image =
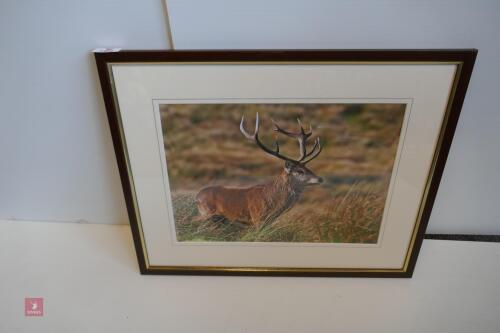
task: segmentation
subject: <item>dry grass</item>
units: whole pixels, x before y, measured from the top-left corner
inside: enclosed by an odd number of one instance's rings
[[[333,195],[328,205],[320,207],[312,203],[299,204],[273,222],[258,228],[251,226],[246,226],[222,219],[216,220],[202,220],[198,217],[198,213],[194,199],[195,193],[186,193],[174,195],[173,201],[177,235],[178,241],[237,241],[260,242],[299,242],[322,243],[376,243],[383,212],[385,198],[367,188],[366,184],[353,184],[346,190]]]

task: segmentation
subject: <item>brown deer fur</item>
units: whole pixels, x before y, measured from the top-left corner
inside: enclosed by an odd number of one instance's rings
[[[321,183],[323,178],[317,176],[304,165],[319,155],[321,148],[318,138],[311,152],[306,153],[306,140],[313,132],[305,133],[299,121],[301,131],[296,133],[283,130],[275,123],[275,130],[288,136],[298,138],[301,151],[301,157],[298,161],[286,157],[279,153],[279,147],[277,143],[275,152],[263,146],[258,137],[259,122],[257,113],[255,134],[249,135],[243,128],[243,117],[240,126],[242,133],[249,139],[253,140],[262,150],[271,155],[286,161],[284,168],[281,173],[268,182],[245,188],[235,188],[220,186],[212,186],[204,188],[197,194],[196,199],[200,216],[205,219],[216,217],[223,218],[228,221],[259,226],[273,221],[279,216],[291,208],[299,199],[305,187]]]

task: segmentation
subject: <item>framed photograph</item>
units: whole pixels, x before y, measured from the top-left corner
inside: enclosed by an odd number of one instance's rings
[[[297,50],[293,51],[127,51],[95,53],[97,65],[140,269],[143,274],[280,275],[302,276],[411,277],[435,198],[476,56],[477,50]]]

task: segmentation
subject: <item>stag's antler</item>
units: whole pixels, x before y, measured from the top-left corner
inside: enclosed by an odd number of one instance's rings
[[[300,128],[300,132],[294,132],[282,129],[273,119],[273,123],[275,127],[274,130],[278,132],[297,139],[299,143],[300,156],[298,162],[304,164],[308,163],[313,159],[317,157],[321,151],[322,147],[321,146],[319,136],[315,141],[314,145],[311,151],[308,154],[306,147],[306,142],[308,138],[312,135],[312,127],[310,123],[309,128],[309,132],[305,132],[305,131],[299,118],[296,119]],[[306,158],[311,157],[308,159]]]
[[[287,157],[279,153],[279,146],[278,141],[275,141],[275,149],[274,151],[268,148],[261,143],[258,137],[259,127],[259,116],[256,112],[256,121],[255,130],[253,136],[247,133],[244,128],[244,116],[241,117],[240,130],[245,137],[253,141],[263,150],[267,153],[284,160],[302,164],[306,164],[318,156],[322,149],[319,137],[315,140],[314,146],[311,151],[307,153],[306,145],[306,141],[312,134],[312,125],[309,126],[309,132],[306,133],[299,119],[297,119],[300,128],[300,132],[294,132],[282,129],[274,120],[272,120],[274,127],[275,125],[274,131],[278,132],[290,137],[296,138],[299,143],[300,156],[298,160]]]
[[[275,141],[275,149],[274,151],[268,148],[263,144],[261,142],[258,137],[259,131],[259,115],[257,112],[256,117],[255,130],[253,135],[247,133],[244,128],[244,117],[243,115],[240,124],[240,130],[244,136],[248,139],[253,141],[263,150],[267,153],[271,155],[287,161],[294,162],[298,162],[294,160],[283,155],[279,153],[279,145],[278,141]]]

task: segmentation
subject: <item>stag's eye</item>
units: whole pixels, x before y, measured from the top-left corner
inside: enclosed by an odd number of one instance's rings
[[[304,171],[299,169],[300,170],[295,171],[298,173],[296,174],[303,175],[304,175]]]

